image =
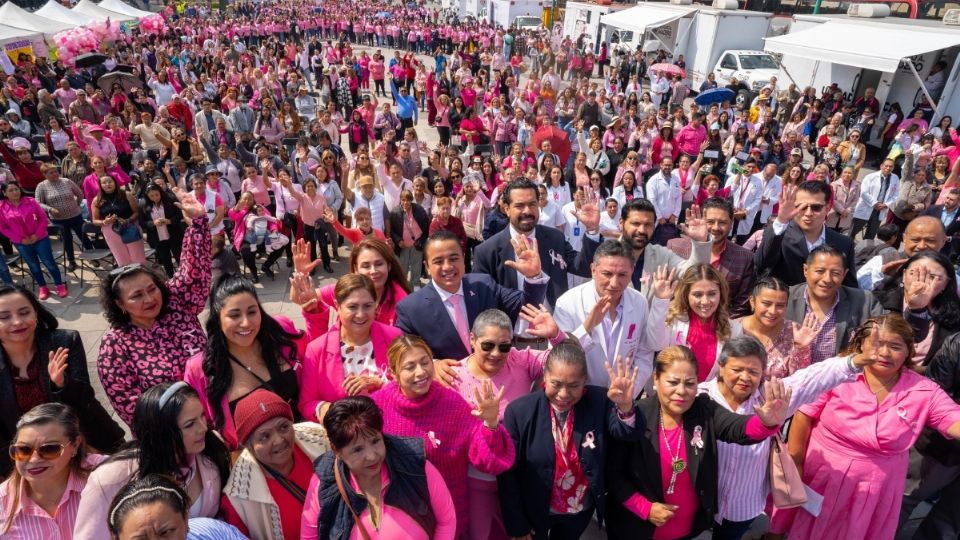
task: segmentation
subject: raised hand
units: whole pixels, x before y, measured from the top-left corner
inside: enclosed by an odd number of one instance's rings
[[[552,315],[547,311],[543,305],[538,307],[531,304],[527,304],[521,308],[520,318],[529,323],[527,333],[533,336],[546,339],[551,339],[557,336],[560,331]]]
[[[490,380],[484,380],[480,388],[474,388],[475,408],[472,412],[473,415],[479,417],[488,428],[495,428],[499,421],[500,403],[504,395],[505,387],[501,387],[498,392],[495,392],[493,384]]]
[[[792,394],[792,389],[786,388],[781,380],[773,376],[765,385],[765,402],[761,405],[754,405],[754,413],[759,417],[764,426],[771,428],[781,425],[786,419]]]
[[[66,380],[65,374],[68,366],[68,361],[69,349],[61,347],[54,351],[50,351],[48,357],[48,374],[52,385],[58,388],[63,388],[65,384]]]
[[[196,198],[193,194],[175,186],[172,190],[178,200],[175,205],[180,208],[185,218],[190,219],[196,219],[202,217],[205,213],[205,208]]]
[[[920,309],[925,308],[929,305],[932,298],[938,292],[936,285],[939,277],[931,274],[926,266],[920,265],[916,265],[906,271],[906,275],[913,278],[909,286],[904,285],[904,300],[909,308],[916,309]]]
[[[293,254],[293,261],[295,272],[306,274],[310,274],[318,265],[322,263],[322,259],[317,259],[313,261],[310,260],[310,253],[309,244],[301,237],[290,247]]]
[[[783,187],[779,203],[779,210],[777,220],[783,224],[787,224],[799,214],[799,211],[796,207],[796,198],[797,186],[793,185],[788,185]]]
[[[794,324],[793,337],[795,347],[799,349],[808,347],[816,336],[820,329],[820,323],[815,315],[811,312],[806,315],[802,323]]]
[[[309,275],[295,270],[290,279],[290,300],[305,310],[315,307],[315,305],[319,300],[316,291],[311,282]]]
[[[686,211],[685,218],[685,228],[684,232],[692,241],[703,242],[708,241],[710,236],[708,224],[702,215],[701,208],[697,205],[693,205]]]
[[[878,361],[879,338],[880,330],[879,326],[873,325],[868,336],[861,345],[861,352],[854,356],[852,360],[855,366],[862,368],[868,365],[872,365]]]
[[[665,300],[671,300],[678,284],[677,268],[670,269],[668,265],[664,264],[656,269],[652,277],[652,284],[654,293],[657,298]]]
[[[534,279],[540,276],[542,268],[540,256],[537,247],[537,243],[536,239],[529,243],[526,236],[522,234],[510,240],[515,252],[515,260],[510,260],[504,261],[504,265],[509,268],[519,272],[529,279]]]
[[[905,258],[904,259],[900,259],[889,262],[881,266],[881,272],[885,275],[889,276],[894,274],[909,260]],[[957,161],[960,163],[960,160]]]
[[[634,388],[638,372],[638,368],[634,366],[624,357],[618,356],[613,366],[608,361],[605,366],[610,382],[608,389],[607,397],[617,406],[621,413],[628,414],[633,411]]]
[[[587,188],[586,198],[580,209],[575,212],[576,217],[580,220],[587,231],[593,231],[599,229],[600,219],[600,205],[599,196],[592,189]]]
[[[323,218],[325,222],[332,224],[337,221],[336,213],[330,208],[326,208],[324,211]]]
[[[599,299],[583,322],[583,326],[587,333],[590,333],[598,325],[599,325],[612,307],[612,299],[608,294]]]
[[[662,503],[653,503],[648,516],[648,520],[657,527],[662,526],[674,516],[679,506]]]

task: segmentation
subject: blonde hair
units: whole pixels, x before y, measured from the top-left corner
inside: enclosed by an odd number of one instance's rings
[[[725,279],[712,266],[704,264],[696,264],[688,268],[681,277],[675,293],[669,307],[665,322],[668,326],[676,320],[689,320],[690,305],[689,300],[689,293],[695,283],[704,280],[712,282],[718,286],[720,294],[719,304],[713,316],[716,323],[716,335],[719,342],[727,340],[731,334],[731,327],[728,307],[729,295],[729,287]]]
[[[433,352],[423,339],[418,336],[406,334],[402,334],[392,341],[387,351],[389,368],[395,374],[399,371],[399,367],[404,357],[407,353],[419,348],[426,352],[432,358]]]

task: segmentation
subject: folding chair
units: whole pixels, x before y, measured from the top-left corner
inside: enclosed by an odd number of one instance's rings
[[[108,248],[102,248],[96,246],[104,246],[105,242],[100,227],[88,222],[83,225],[82,232],[91,242],[96,247],[88,250],[81,250],[77,255],[77,260],[80,271],[80,286],[83,287],[84,283],[85,271],[89,269],[95,276],[102,278],[101,274],[107,274],[115,264],[115,260],[112,254]]]

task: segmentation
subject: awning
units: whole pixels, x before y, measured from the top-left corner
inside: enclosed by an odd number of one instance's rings
[[[73,11],[59,3],[57,0],[49,0],[44,6],[34,12],[37,15],[50,19],[70,24],[87,25],[100,21],[105,20],[87,15],[83,13]]]
[[[89,0],[82,0],[71,10],[81,13],[103,20],[108,18],[113,22],[124,22],[136,20],[136,17],[116,12],[103,8]]]
[[[631,31],[642,34],[647,30],[664,25],[681,18],[698,9],[694,7],[659,4],[642,4],[635,7],[601,16],[600,23],[608,26]]]
[[[62,31],[81,26],[81,23],[67,23],[58,21],[30,13],[17,6],[11,2],[6,2],[0,8],[0,20],[5,25],[45,34],[52,35]]]
[[[28,39],[37,36],[37,32],[32,31],[0,24],[0,45],[13,41]]]
[[[770,52],[891,73],[896,72],[902,59],[943,49],[960,44],[960,32],[940,30],[936,28],[875,23],[860,23],[849,21],[831,20],[810,28],[781,36],[765,38],[764,50]]]
[[[105,9],[119,13],[129,15],[138,19],[149,16],[154,15],[154,13],[138,9],[120,0],[102,0],[99,4],[99,6]]]

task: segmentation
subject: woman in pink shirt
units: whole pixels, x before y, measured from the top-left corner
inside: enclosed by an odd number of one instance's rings
[[[342,399],[336,403],[325,418],[324,425],[332,450],[323,455],[316,463],[316,472],[307,491],[301,523],[301,540],[313,540],[331,537],[332,531],[340,531],[344,538],[372,540],[451,540],[456,537],[457,518],[450,494],[443,477],[435,466],[425,459],[423,446],[416,441],[384,434],[384,417],[373,401],[364,395]],[[379,501],[376,505],[361,503],[370,500]]]
[[[31,197],[24,196],[18,183],[10,180],[3,187],[0,199],[0,232],[14,244],[21,256],[26,262],[32,276],[39,286],[38,297],[42,300],[48,299],[50,293],[41,266],[41,261],[55,282],[57,295],[61,298],[68,296],[67,289],[53,255],[51,242],[47,230],[48,220],[47,215],[37,201]]]
[[[692,537],[711,527],[718,507],[717,488],[719,473],[717,462],[717,441],[745,445],[754,444],[777,433],[787,414],[791,394],[775,377],[766,383],[766,398],[763,404],[755,409],[756,416],[737,415],[718,405],[707,395],[698,395],[698,363],[689,349],[680,345],[666,347],[657,357],[654,378],[657,397],[640,401],[638,423],[647,425],[645,435],[636,442],[612,444],[607,458],[609,498],[607,505],[607,522],[611,538],[670,539]]]

